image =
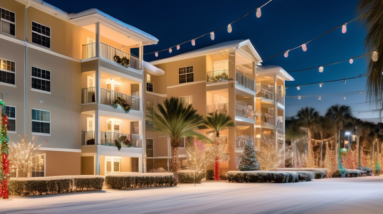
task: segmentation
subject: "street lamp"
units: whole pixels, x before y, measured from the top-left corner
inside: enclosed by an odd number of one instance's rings
[[[348,144],[348,148],[350,145],[350,140],[351,132],[350,131],[346,131],[345,134],[345,136],[348,136],[348,142],[347,140]],[[343,146],[346,147],[346,145]]]

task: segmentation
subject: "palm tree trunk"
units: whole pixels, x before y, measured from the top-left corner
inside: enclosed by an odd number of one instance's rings
[[[323,167],[323,142],[324,144],[323,140],[323,136],[322,139],[321,145],[320,156],[320,167]]]
[[[358,156],[358,165],[359,169],[361,166],[361,153],[360,155],[361,150],[360,147],[361,149],[360,145],[359,140],[360,142],[360,136],[357,136],[357,140],[356,138],[357,142]]]
[[[293,149],[294,153],[293,158],[293,165],[295,169],[297,166],[297,149],[296,140],[294,140],[293,143]]]
[[[178,152],[179,147],[171,146],[172,155],[171,162],[171,170],[172,172],[176,172],[180,170],[180,163],[179,159]]]
[[[219,181],[220,179],[220,169],[219,158],[220,160],[219,156],[217,156],[215,157],[214,170],[214,180]],[[215,143],[217,145],[219,145],[219,134],[218,131],[216,136]]]
[[[311,142],[311,133],[309,128],[308,131],[308,146],[307,161],[307,166],[305,167],[313,167],[312,164],[312,157],[313,159],[312,155]]]

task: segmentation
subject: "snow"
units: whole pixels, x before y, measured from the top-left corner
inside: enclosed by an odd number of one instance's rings
[[[43,196],[17,197],[12,197],[10,201],[0,201],[0,213],[101,213],[167,213],[171,214],[188,213],[215,213],[219,214],[232,213],[332,213],[380,213],[383,208],[381,201],[383,194],[383,177],[362,177],[360,178],[338,178],[315,180],[311,182],[287,183],[282,184],[264,183],[242,183],[208,182],[200,184],[180,184],[176,187],[143,189],[135,190],[108,190],[102,191]]]

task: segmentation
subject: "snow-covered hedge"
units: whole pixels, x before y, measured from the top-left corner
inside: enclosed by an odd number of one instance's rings
[[[71,192],[82,191],[101,190],[103,185],[104,180],[104,176],[83,176],[63,176],[41,177],[15,178],[11,178],[9,182],[9,186],[10,194],[19,196],[22,195],[32,195],[53,194],[66,193]]]
[[[295,172],[302,171],[311,171],[315,172],[315,179],[321,179],[326,177],[328,169],[324,168],[277,168],[277,171],[297,171]]]
[[[332,177],[357,177],[366,176],[366,171],[359,170],[355,169],[344,169],[344,172],[341,172],[338,170],[333,173]]]
[[[150,187],[163,187],[176,186],[177,184],[173,173],[118,173],[120,174],[105,175],[105,184],[108,188],[113,189],[130,189]]]
[[[181,170],[177,172],[178,178],[178,182],[181,183],[201,183],[201,181],[204,177],[204,173],[200,171],[199,172],[194,170]]]
[[[300,172],[300,173],[289,171],[230,171],[226,174],[228,181],[228,182],[247,183],[261,183],[265,182],[282,183],[288,183],[297,182],[301,180],[310,181],[312,177],[313,174],[308,172]]]
[[[365,171],[367,176],[372,176],[372,169],[368,167],[361,167],[357,168],[358,170]]]
[[[314,171],[295,171],[298,173],[299,181],[311,181],[315,178],[316,174]]]

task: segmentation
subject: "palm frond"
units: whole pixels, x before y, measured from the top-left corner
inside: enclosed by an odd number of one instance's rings
[[[216,134],[218,138],[219,136],[220,131],[224,129],[229,127],[234,126],[234,124],[230,116],[229,116],[225,114],[215,112],[208,115],[205,120],[204,123],[207,127],[213,129],[216,133]]]

